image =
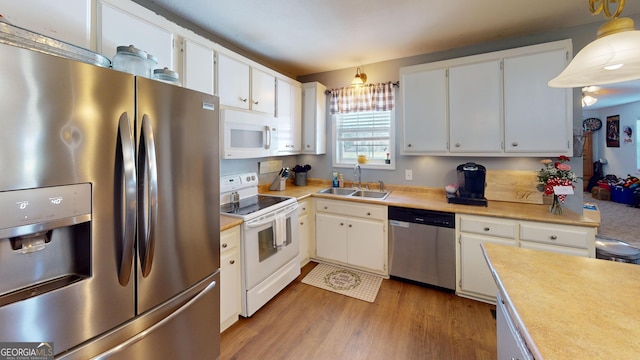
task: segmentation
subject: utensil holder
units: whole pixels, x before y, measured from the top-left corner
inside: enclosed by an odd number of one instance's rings
[[[307,172],[297,172],[299,173],[295,173],[295,185],[298,186],[306,186],[307,184]]]

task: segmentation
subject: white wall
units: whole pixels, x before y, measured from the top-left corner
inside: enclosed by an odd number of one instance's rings
[[[604,174],[613,174],[619,177],[625,177],[630,174],[636,177],[638,173],[637,162],[637,143],[635,134],[638,130],[636,127],[636,120],[640,119],[640,102],[634,102],[629,104],[593,110],[583,110],[583,119],[591,117],[599,118],[604,126],[593,134],[594,156],[594,161],[598,159],[606,159],[607,163],[603,168]],[[620,147],[606,147],[606,117],[615,115],[620,115]],[[626,136],[622,131],[626,126],[630,126],[634,131],[632,144],[623,142]]]

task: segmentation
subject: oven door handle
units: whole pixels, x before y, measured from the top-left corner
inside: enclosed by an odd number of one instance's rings
[[[244,223],[247,228],[255,228],[263,226],[263,225],[275,222],[277,215],[284,211],[286,217],[289,217],[298,207],[298,203],[293,203],[282,210],[272,213],[265,217],[250,221]]]

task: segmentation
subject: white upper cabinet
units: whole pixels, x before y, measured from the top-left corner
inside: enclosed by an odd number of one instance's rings
[[[573,123],[572,90],[551,88],[546,83],[564,69],[572,52],[571,39],[553,42],[408,67],[400,69],[402,91],[403,119],[403,154],[419,154],[465,156],[544,156],[573,155],[572,140]],[[447,74],[446,80],[442,80],[442,74]]]
[[[448,151],[448,127],[447,104],[447,68],[442,68],[430,70],[425,70],[419,67],[403,68],[400,72],[401,98],[403,113],[403,142],[402,153],[443,152]]]
[[[485,152],[502,152],[502,87],[501,60],[490,60],[481,62],[449,67],[449,95],[450,151],[468,153]]]
[[[182,41],[183,59],[182,83],[184,87],[213,95],[214,93],[215,76],[214,67],[214,50],[207,47],[186,39]]]
[[[2,1],[0,13],[10,21],[12,25],[87,49],[91,49],[91,8],[92,0],[69,0],[61,1],[39,0],[31,0],[27,1]],[[111,59],[113,54],[106,55]]]
[[[302,84],[302,152],[308,154],[326,154],[326,96],[325,94],[326,88],[323,84],[316,82]]]
[[[252,110],[267,113],[273,115],[275,111],[275,76],[262,71],[255,68],[251,68],[251,103],[250,105]]]
[[[567,49],[562,48],[531,54],[504,58],[505,140],[505,151],[518,153],[537,152],[567,153],[572,133],[572,123],[565,120],[571,117],[572,93],[571,89],[552,88],[547,85],[548,80],[556,76],[568,65],[568,56]]]
[[[153,23],[149,19],[152,17],[144,18],[139,17],[128,11],[103,2],[98,2],[98,51],[112,60],[116,52],[118,46],[125,46],[132,45],[153,55],[158,58],[158,68],[165,68],[174,69],[173,65],[174,61],[173,56],[173,33],[168,30]]]
[[[220,104],[248,110],[250,102],[249,101],[249,65],[218,52],[217,57],[218,81],[218,95],[220,98]]]
[[[275,109],[275,76],[251,67],[246,63],[223,54],[218,53],[218,93],[221,105],[225,105],[242,109],[257,111],[274,115]]]
[[[299,84],[293,84],[286,80],[278,78],[276,81],[277,94],[276,99],[276,120],[278,123],[278,152],[284,154],[300,153],[301,149],[301,131],[302,127],[301,120],[301,88]]]

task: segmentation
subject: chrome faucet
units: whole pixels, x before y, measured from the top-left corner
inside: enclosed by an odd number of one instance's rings
[[[354,186],[355,184],[356,178],[356,174],[357,172],[357,176],[358,188],[362,188],[361,173],[361,169],[360,164],[356,164],[354,168]]]

